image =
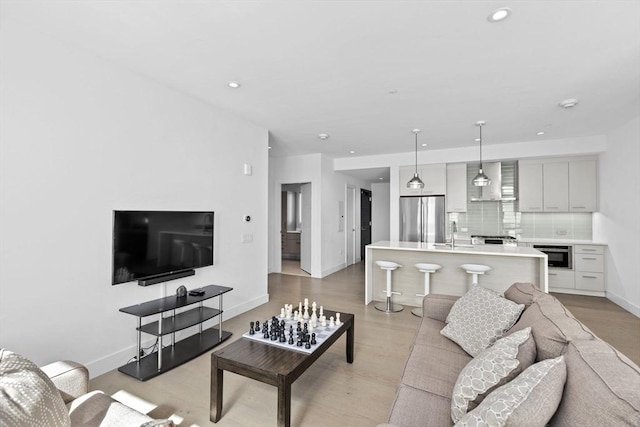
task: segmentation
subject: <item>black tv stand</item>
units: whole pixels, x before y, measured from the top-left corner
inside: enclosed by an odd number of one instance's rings
[[[205,294],[198,296],[188,295],[184,297],[178,297],[174,295],[123,308],[118,311],[138,316],[137,339],[137,355],[141,354],[141,332],[157,336],[159,350],[120,367],[119,371],[143,381],[147,380],[170,370],[198,356],[215,347],[230,337],[232,333],[222,330],[222,306],[223,294],[232,290],[232,288],[214,285],[210,285],[200,288]],[[197,325],[199,326],[199,332],[177,342],[175,340],[175,332]],[[203,330],[202,322],[218,317],[218,328],[211,327]],[[218,296],[218,309],[204,306],[202,302]],[[159,320],[142,325],[142,318],[151,315],[159,315]],[[163,348],[163,336],[171,334],[171,344]],[[178,313],[174,310],[186,307],[198,303],[196,307]],[[172,311],[172,315],[164,318],[163,313]]]

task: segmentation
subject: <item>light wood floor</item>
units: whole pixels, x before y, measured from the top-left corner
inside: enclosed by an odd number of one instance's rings
[[[375,310],[372,305],[364,306],[364,265],[360,263],[322,279],[280,274],[269,275],[269,303],[224,322],[222,327],[234,334],[225,345],[240,337],[248,328],[249,320],[265,320],[277,312],[286,302],[295,304],[305,298],[340,312],[355,313],[355,359],[353,364],[346,364],[344,335],[294,383],[292,389],[292,424],[296,426],[373,426],[386,420],[419,319],[412,315],[408,309],[390,316]],[[123,390],[158,406],[149,415],[159,418],[171,417],[180,426],[271,426],[276,424],[276,406],[277,396],[275,388],[231,373],[224,373],[224,398],[222,419],[216,424],[209,422],[210,352],[147,382],[140,382],[115,370],[91,380],[89,388],[103,390],[110,395]],[[586,325],[640,365],[640,320],[604,298],[556,295]]]
[[[300,268],[300,260],[293,260],[281,259],[281,270],[282,274],[299,275],[299,276],[310,277],[310,274],[306,272]]]

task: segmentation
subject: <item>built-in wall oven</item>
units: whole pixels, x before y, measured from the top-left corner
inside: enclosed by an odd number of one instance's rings
[[[564,245],[534,245],[533,247],[538,250],[548,255],[548,267],[555,268],[572,269],[572,247]]]

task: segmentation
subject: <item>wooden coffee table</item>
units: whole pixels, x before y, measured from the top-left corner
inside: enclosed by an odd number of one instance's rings
[[[293,350],[286,349],[243,338],[239,339],[211,355],[211,387],[210,420],[215,423],[221,419],[223,396],[223,371],[229,371],[274,386],[278,387],[278,427],[289,427],[291,411],[291,385],[303,373],[341,336],[346,332],[346,359],[348,363],[353,363],[354,351],[354,314],[341,313],[342,325],[312,353],[307,354]],[[324,310],[326,317],[335,316],[335,312]]]

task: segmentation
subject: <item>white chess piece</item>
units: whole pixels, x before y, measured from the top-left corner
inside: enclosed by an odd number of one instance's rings
[[[329,325],[330,327],[334,327],[335,325],[334,317],[332,315],[330,318]]]
[[[299,319],[298,318],[298,311],[296,311],[298,310],[294,311],[293,315],[293,319],[296,323]]]
[[[319,316],[322,317],[323,315],[323,306],[320,306]]]
[[[280,316],[281,318],[285,318],[285,308],[281,308]]]
[[[317,307],[317,305],[315,301],[312,303],[312,309],[315,311]]]
[[[298,311],[300,313],[302,313],[302,302],[299,302]]]
[[[303,313],[303,318],[304,320],[308,320],[309,318],[308,306],[307,308],[305,305],[304,315]]]
[[[326,327],[327,323],[326,322],[326,318],[327,317],[323,316],[321,318],[321,325],[322,327]]]
[[[341,313],[336,313],[336,318],[335,323],[337,326],[341,325],[340,314]]]
[[[305,298],[304,301],[304,305],[305,309],[308,309],[309,304],[308,303],[308,298]]]

